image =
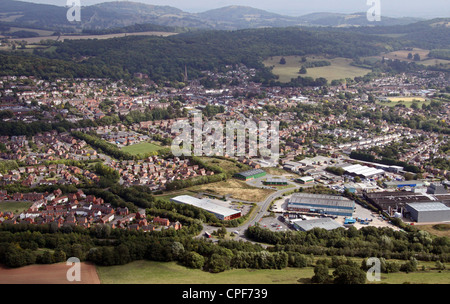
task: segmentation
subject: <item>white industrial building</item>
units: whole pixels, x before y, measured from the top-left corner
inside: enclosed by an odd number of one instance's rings
[[[359,176],[363,178],[370,178],[376,176],[384,175],[385,171],[384,170],[370,167],[361,165],[360,164],[356,164],[354,165],[350,165],[341,167],[343,168],[346,173],[355,176]]]
[[[213,201],[213,200],[205,198],[200,199],[187,195],[182,195],[170,199],[170,201],[177,203],[191,205],[202,209],[215,215],[218,219],[223,220],[230,220],[241,217],[241,211],[225,207],[218,204]]]
[[[293,225],[296,230],[304,231],[308,231],[315,228],[320,228],[328,230],[331,230],[343,227],[342,225],[332,219],[328,218],[315,218],[317,219],[305,220],[293,220],[291,221]]]

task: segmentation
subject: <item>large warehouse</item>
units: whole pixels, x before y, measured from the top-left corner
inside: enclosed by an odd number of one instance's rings
[[[406,204],[406,209],[409,214],[411,219],[419,223],[426,222],[446,222],[450,221],[450,208],[443,204],[438,202],[434,202],[432,203],[412,203]]]
[[[328,218],[316,218],[318,219],[304,220],[293,220],[292,223],[295,229],[297,230],[304,231],[308,231],[315,228],[320,228],[328,230],[332,230],[337,228],[344,227],[332,219]]]
[[[250,170],[238,173],[233,176],[236,177],[236,178],[244,180],[251,180],[257,178],[262,177],[266,175],[266,173],[264,170],[258,169],[253,169],[251,170]]]
[[[380,176],[385,174],[384,170],[366,166],[356,164],[354,165],[341,166],[347,174],[354,176],[358,176],[362,178],[369,178],[377,176]]]
[[[241,211],[225,207],[218,204],[214,203],[214,201],[210,199],[200,199],[187,195],[182,195],[169,199],[176,203],[192,205],[193,206],[200,208],[213,214],[220,220],[230,220],[238,218],[241,216]]]
[[[308,212],[340,216],[352,216],[354,211],[355,205],[354,201],[353,201],[341,196],[329,195],[318,194],[302,193],[294,193],[288,201],[288,211]]]

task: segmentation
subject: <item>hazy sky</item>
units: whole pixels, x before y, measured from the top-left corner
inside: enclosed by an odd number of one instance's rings
[[[344,13],[365,12],[371,7],[366,3],[370,0],[265,0],[135,0],[131,2],[139,2],[157,5],[169,5],[190,12],[199,12],[231,5],[242,5],[249,6],[285,15],[299,16],[314,12],[329,12]],[[397,17],[422,17],[426,18],[445,17],[450,17],[450,0],[379,0],[381,5],[381,14],[386,16]],[[51,4],[64,6],[67,0],[22,0],[22,1]],[[82,6],[105,2],[110,2],[113,0],[80,0]]]

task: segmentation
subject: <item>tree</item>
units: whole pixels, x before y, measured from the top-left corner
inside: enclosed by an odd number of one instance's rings
[[[286,61],[284,57],[283,56],[280,60],[279,64],[283,64],[282,65],[286,64]]]
[[[327,284],[331,283],[331,279],[332,279],[331,275],[329,275],[329,270],[327,265],[323,264],[319,264],[315,266],[314,271],[314,275],[311,279],[312,284],[313,283],[322,284]]]
[[[407,58],[411,60],[412,58],[413,60],[413,56],[412,53],[409,53],[407,57]]]
[[[366,273],[357,266],[352,265],[354,266],[349,265],[345,264],[347,265],[341,265],[337,267],[333,273],[334,280],[332,281],[336,284],[365,284],[366,278]]]
[[[191,251],[184,254],[183,264],[187,267],[197,269],[202,269],[205,263],[205,258],[201,255],[196,252]]]
[[[208,260],[207,267],[208,271],[212,273],[217,273],[222,272],[228,269],[229,269],[230,260],[229,257],[220,255],[215,253],[211,255],[211,256]]]
[[[299,74],[306,74],[307,73],[307,69],[303,66],[302,67],[299,71]]]
[[[413,60],[416,61],[420,61],[421,59],[420,55],[419,55],[417,52],[414,56]]]

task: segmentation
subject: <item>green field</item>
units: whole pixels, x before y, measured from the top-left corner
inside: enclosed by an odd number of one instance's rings
[[[19,213],[23,211],[28,209],[32,204],[33,203],[27,202],[0,202],[0,211],[3,212],[8,212]]]
[[[244,171],[249,170],[252,168],[249,166],[241,163],[237,163],[229,160],[210,157],[199,157],[201,161],[203,161],[205,164],[213,166],[217,166],[223,169],[227,174],[232,175]]]
[[[394,107],[399,104],[403,104],[404,105],[408,108],[410,108],[413,103],[416,102],[418,103],[418,107],[421,108],[423,104],[429,105],[432,102],[422,97],[413,96],[415,97],[390,97],[388,98],[389,102],[379,101],[378,100],[377,104],[386,106],[390,107]]]
[[[102,284],[291,284],[310,283],[310,279],[314,274],[313,267],[297,268],[287,268],[280,270],[258,269],[235,269],[215,274],[196,269],[190,269],[172,262],[136,261],[126,265],[105,267],[101,266],[96,267]],[[407,274],[402,272],[389,274],[381,274],[381,281],[375,283],[400,284],[407,282],[414,284],[450,284],[450,270],[440,272],[432,270],[427,272],[419,271]],[[419,268],[422,263],[419,262]]]
[[[288,268],[281,270],[264,270],[236,269],[214,274],[196,269],[190,269],[172,262],[137,261],[121,266],[97,267],[97,269],[100,279],[103,284],[203,284],[295,284],[299,278],[309,278],[314,275],[313,268]]]
[[[146,142],[142,142],[144,143],[140,143],[124,147],[120,150],[127,152],[133,155],[143,154],[160,150],[162,147],[158,145],[152,143]]]
[[[318,78],[322,77],[327,79],[329,81],[355,77],[359,76],[363,76],[369,73],[371,70],[349,65],[353,61],[350,59],[340,57],[331,59],[317,56],[306,56],[308,62],[323,60],[331,62],[330,66],[310,68],[307,69],[307,74],[302,75],[298,73],[302,65],[301,60],[302,56],[283,56],[286,60],[286,64],[283,65],[279,63],[282,56],[274,56],[267,59],[263,62],[266,67],[274,66],[272,72],[279,77],[279,82],[288,82],[293,78],[297,78],[298,76],[307,77]]]

